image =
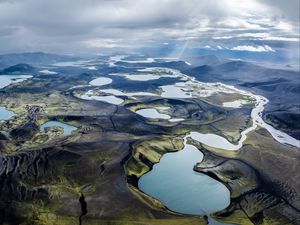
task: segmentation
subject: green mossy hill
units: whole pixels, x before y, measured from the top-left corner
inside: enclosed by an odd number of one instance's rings
[[[151,140],[146,140],[141,142],[135,143],[132,148],[132,154],[131,158],[127,161],[125,166],[128,176],[136,175],[136,177],[140,177],[147,172],[152,168],[153,164],[158,163],[160,159],[165,153],[177,151],[183,149],[184,145],[183,144],[183,137],[178,137],[162,136],[164,137],[149,139]]]
[[[231,203],[229,207],[221,211],[214,214],[215,217],[223,222],[241,224],[260,224],[264,225],[273,224],[277,225],[286,224],[299,224],[300,213],[299,206],[300,191],[299,174],[299,152],[297,148],[281,144],[275,141],[265,129],[257,129],[256,131],[249,134],[244,146],[238,154],[233,154],[229,155],[218,150],[213,150],[214,154],[207,150],[202,149],[205,154],[204,160],[195,166],[196,171],[209,175],[225,184],[231,190]]]

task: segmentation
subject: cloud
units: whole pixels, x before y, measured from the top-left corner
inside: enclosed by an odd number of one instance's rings
[[[277,9],[278,11],[276,14],[281,17],[284,17],[295,22],[299,24],[299,5],[300,1],[298,0],[291,0],[287,1],[279,0],[260,0],[258,1],[267,6],[265,7],[269,7],[273,9]]]
[[[279,41],[294,42],[299,42],[299,36],[298,38],[296,37],[282,37],[268,36],[270,37],[265,37],[257,40],[262,40],[275,41]]]
[[[105,39],[92,39],[85,42],[85,43],[88,47],[95,48],[128,48],[131,46],[129,45],[119,44],[121,43],[117,40]]]
[[[293,36],[284,36],[286,37],[280,36],[273,36],[269,33],[259,33],[253,32],[255,33],[243,33],[237,34],[234,36],[227,36],[213,37],[214,40],[225,40],[232,39],[236,38],[242,40],[259,40],[274,41],[278,41],[295,42],[299,42],[299,37]]]
[[[227,18],[223,20],[218,22],[217,25],[217,27],[233,29],[244,29],[248,30],[250,29],[257,30],[261,30],[268,29],[263,27],[259,24],[247,21],[243,19],[237,18]]]
[[[238,46],[231,48],[231,50],[238,51],[242,51],[259,52],[275,52],[275,50],[271,48],[271,47],[267,45],[259,46],[243,45],[242,46]]]
[[[282,4],[280,0],[275,0],[275,4],[270,0],[184,0],[149,0],[145,1],[139,0],[134,1],[130,0],[53,0],[49,1],[43,0],[0,0],[0,19],[1,23],[0,34],[0,52],[33,51],[45,51],[70,53],[95,52],[102,48],[134,48],[153,43],[184,43],[189,40],[198,41],[203,46],[208,45],[213,46],[210,42],[214,36],[215,41],[228,39],[230,46],[239,45],[236,39],[259,39],[268,41],[272,38],[281,41],[296,40],[299,36],[299,26],[294,21],[298,0],[292,0],[287,4]],[[242,33],[264,33],[269,34],[264,36],[243,36]],[[216,42],[215,46],[224,46]]]

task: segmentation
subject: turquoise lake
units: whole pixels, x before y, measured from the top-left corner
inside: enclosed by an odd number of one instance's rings
[[[7,120],[11,118],[12,116],[17,115],[13,112],[8,110],[4,107],[0,107],[0,121]]]
[[[226,186],[210,177],[204,174],[193,171],[193,166],[197,163],[202,161],[203,155],[196,147],[185,143],[184,149],[180,151],[166,154],[161,158],[160,162],[154,165],[152,170],[147,173],[140,178],[138,184],[141,191],[159,200],[169,209],[175,212],[193,215],[209,215],[209,214],[226,208],[230,203],[230,193]],[[208,218],[211,220],[211,224],[223,224]]]
[[[77,129],[76,127],[69,125],[68,124],[57,121],[49,121],[45,123],[40,127],[41,131],[44,131],[45,128],[50,127],[56,126],[61,127],[64,129],[64,135],[70,135],[72,132],[73,131]]]

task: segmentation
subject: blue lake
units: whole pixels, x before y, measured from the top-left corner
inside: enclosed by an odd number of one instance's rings
[[[8,110],[4,107],[0,107],[0,121],[7,120],[11,118],[12,116],[17,115],[13,112]]]
[[[64,135],[70,135],[72,132],[73,131],[77,129],[76,127],[69,125],[68,124],[57,121],[49,121],[45,123],[40,127],[41,132],[42,130],[43,132],[45,128],[50,127],[56,126],[61,127],[64,129]]]
[[[32,78],[32,76],[30,75],[0,75],[0,89],[5,87],[11,84],[12,83],[16,83],[24,81],[30,78]]]
[[[196,147],[185,143],[184,149],[180,151],[166,154],[161,158],[160,162],[154,165],[152,170],[147,173],[140,178],[138,183],[140,190],[160,201],[169,209],[175,212],[194,215],[209,215],[209,214],[226,208],[230,203],[230,193],[226,186],[210,177],[206,175],[194,171],[193,166],[197,163],[202,161],[203,155]],[[209,218],[211,222],[210,224],[223,224]]]

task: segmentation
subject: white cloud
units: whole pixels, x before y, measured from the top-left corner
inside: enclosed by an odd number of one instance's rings
[[[231,50],[238,51],[242,51],[259,52],[275,52],[275,50],[271,48],[271,47],[267,45],[259,46],[243,45],[239,46],[238,46],[231,48]]]
[[[242,40],[257,40],[276,41],[282,41],[295,42],[299,42],[299,37],[292,36],[294,37],[286,36],[287,37],[279,36],[273,36],[269,33],[264,33],[266,32],[261,33],[261,32],[259,33],[243,33],[237,34],[233,36],[223,36],[213,37],[214,40],[226,40],[236,38]]]
[[[129,0],[115,0],[111,1],[105,0],[53,0],[49,1],[33,0],[0,0],[0,52],[9,51],[55,51],[80,52],[84,50],[90,51],[94,48],[104,48],[135,47],[151,43],[173,43],[191,40],[198,41],[203,46],[207,45],[214,46],[226,46],[221,43],[214,44],[209,41],[213,40],[233,42],[228,46],[239,45],[234,38],[254,40],[276,40],[280,41],[293,40],[299,36],[299,25],[289,20],[289,10],[294,11],[295,4],[294,0],[285,7],[277,7],[283,4],[276,0],[276,10],[270,0],[162,0],[133,1]]]
[[[216,37],[213,37],[213,39],[218,40],[226,39],[230,39],[234,37],[232,36],[220,36]]]
[[[241,33],[243,34],[238,34],[237,37],[249,37],[260,38],[264,38],[269,37],[270,34],[266,33]]]
[[[277,29],[285,31],[291,31],[293,30],[293,26],[289,23],[286,21],[279,21],[279,22],[276,27]]]
[[[263,40],[278,41],[284,41],[295,42],[299,42],[299,36],[298,38],[294,37],[282,37],[270,36],[268,37],[267,37],[259,39],[259,40]]]
[[[249,29],[258,30],[262,30],[267,29],[258,24],[254,23],[253,21],[249,21],[245,20],[245,18],[230,17],[222,20],[217,23],[217,26],[219,26],[223,28],[236,29],[244,29],[248,30]]]
[[[96,48],[126,48],[131,47],[128,45],[120,44],[120,41],[116,40],[106,39],[92,39],[84,42],[87,46],[87,47]]]

